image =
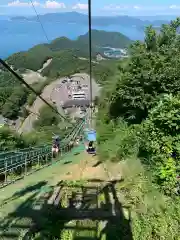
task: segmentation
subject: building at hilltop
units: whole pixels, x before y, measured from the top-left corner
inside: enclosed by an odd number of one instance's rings
[[[87,97],[87,93],[86,95],[85,91],[72,91],[71,95],[73,100],[85,100]]]
[[[90,106],[90,100],[85,99],[79,100],[75,99],[77,100],[70,100],[65,102],[62,107],[64,108],[62,109],[73,108],[83,107],[85,108]]]

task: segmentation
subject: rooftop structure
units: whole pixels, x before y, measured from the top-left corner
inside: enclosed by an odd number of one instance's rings
[[[84,91],[73,91],[72,94],[72,99],[75,100],[85,100],[87,97]]]
[[[65,82],[62,82],[61,80],[60,84],[57,84],[53,91],[53,94],[51,94],[51,100],[58,103],[64,110],[67,113],[73,116],[79,116],[83,114],[90,105],[90,92],[89,87],[90,83],[89,76],[85,74],[80,76],[77,74],[71,77],[71,82],[70,80],[69,82],[67,77]],[[95,82],[93,82],[93,100],[97,93],[98,88]],[[72,108],[72,112],[71,114],[71,110]],[[78,112],[82,112],[81,114]]]
[[[82,100],[70,100],[64,103],[63,108],[67,108],[78,107],[89,107],[90,103],[90,101],[86,99]]]

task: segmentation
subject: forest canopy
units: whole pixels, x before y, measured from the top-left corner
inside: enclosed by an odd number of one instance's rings
[[[176,177],[180,175],[180,133],[179,129],[180,117],[179,113],[180,101],[180,38],[177,30],[180,26],[180,19],[178,18],[169,25],[162,25],[159,34],[150,26],[146,28],[144,42],[137,41],[132,44],[130,51],[130,58],[125,62],[120,62],[114,72],[114,75],[107,80],[102,92],[98,115],[97,122],[99,153],[102,160],[121,161],[127,161],[129,167],[134,164],[138,170],[136,176],[128,176],[126,183],[119,186],[122,194],[124,195],[126,204],[130,204],[133,217],[132,222],[134,240],[155,239],[178,239],[180,235],[180,203],[178,193],[180,190],[179,179]],[[157,207],[155,199],[161,199],[162,206]],[[144,170],[140,172],[139,161]],[[158,191],[160,195],[157,197]]]

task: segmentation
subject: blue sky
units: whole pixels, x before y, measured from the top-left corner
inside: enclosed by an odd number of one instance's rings
[[[166,15],[180,15],[180,0],[151,0],[147,1],[143,0],[92,0],[92,9],[93,15],[122,15],[143,16]],[[87,13],[87,0],[32,0],[37,10],[40,14],[55,12],[80,11],[79,12]],[[30,1],[26,0],[0,0],[0,15],[30,15],[34,14],[33,9],[30,3]]]

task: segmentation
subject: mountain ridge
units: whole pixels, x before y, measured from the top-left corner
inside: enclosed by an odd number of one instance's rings
[[[142,26],[146,26],[151,24],[160,26],[158,25],[169,23],[169,20],[164,20],[160,19],[152,20],[141,19],[137,17],[124,15],[122,16],[92,16],[92,24],[95,25],[99,26],[110,25],[117,25],[117,24],[125,26],[132,26],[132,25],[140,27]],[[66,23],[75,23],[88,24],[88,15],[76,12],[66,12],[62,13],[49,13],[42,15],[38,15],[42,22],[43,21],[47,22],[46,21]],[[38,21],[37,17],[35,16],[28,17],[22,16],[18,16],[16,17],[12,17],[11,20],[18,21],[18,20],[22,21]]]
[[[71,55],[77,57],[82,57],[89,58],[89,35],[88,31],[85,35],[81,35],[75,40],[71,40],[66,37],[60,37],[55,39],[49,44],[39,44],[29,49],[28,51],[18,52],[9,56],[6,60],[9,64],[15,67],[15,69],[25,68],[26,69],[30,69],[36,71],[41,68],[43,63],[48,59],[54,57],[58,58],[60,53],[66,56]],[[122,48],[126,48],[133,42],[129,38],[122,34],[117,32],[108,32],[101,30],[92,30],[92,56],[95,57],[97,53],[104,53],[103,47]]]

